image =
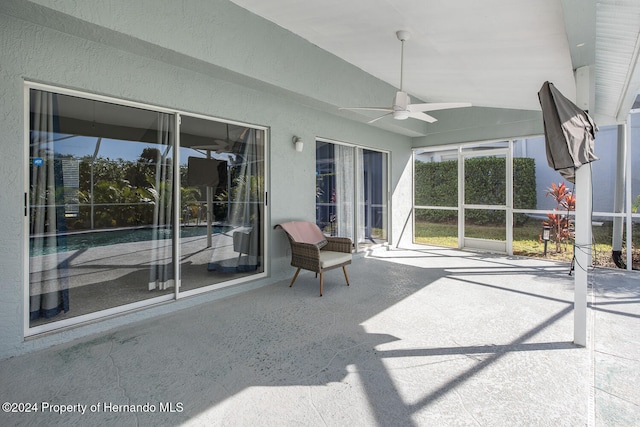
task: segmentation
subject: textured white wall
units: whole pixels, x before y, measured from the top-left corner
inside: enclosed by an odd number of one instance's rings
[[[6,0],[0,6],[0,176],[3,188],[0,192],[0,234],[4,238],[0,250],[0,359],[51,345],[284,279],[292,273],[286,253],[287,243],[280,231],[271,231],[273,225],[291,218],[315,219],[315,167],[314,138],[323,137],[391,151],[393,204],[392,235],[398,240],[411,206],[410,138],[387,132],[331,114],[321,99],[341,97],[362,89],[365,98],[377,90],[386,92],[388,87],[278,27],[249,15],[226,1],[199,2],[199,8],[186,8],[185,3],[171,0],[131,2],[73,1],[37,1],[56,10],[25,1]],[[23,335],[24,285],[26,278],[25,223],[23,197],[26,181],[24,79],[217,117],[270,126],[270,190],[271,278],[156,307],[25,341]],[[295,152],[291,142],[292,135],[301,136],[307,143],[302,153]],[[406,229],[404,237],[411,236],[412,230]]]

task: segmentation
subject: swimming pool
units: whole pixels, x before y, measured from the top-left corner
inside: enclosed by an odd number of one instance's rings
[[[56,245],[51,245],[47,242],[45,237],[40,236],[30,237],[30,257],[37,256],[60,252],[87,249],[92,247],[105,246],[123,243],[150,241],[154,238],[154,229],[148,228],[132,228],[128,229],[107,229],[84,232],[78,232],[58,235],[56,239]],[[207,232],[206,226],[184,226],[180,228],[180,235],[182,238],[206,236]],[[172,237],[172,229],[161,229],[156,232],[158,239],[168,239]],[[214,225],[211,233],[216,234],[222,233],[232,228],[228,226]]]

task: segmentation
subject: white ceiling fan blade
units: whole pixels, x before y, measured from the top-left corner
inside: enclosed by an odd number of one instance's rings
[[[404,52],[404,42],[410,38],[409,32],[401,30],[396,32],[396,36],[401,42],[400,75],[400,90],[396,92],[393,102],[392,107],[388,108],[384,107],[340,107],[341,110],[355,110],[384,111],[388,113],[373,119],[367,123],[373,123],[389,115],[393,115],[393,118],[397,120],[404,120],[408,118],[415,118],[430,123],[435,123],[437,119],[422,112],[457,108],[470,107],[471,103],[433,103],[411,104],[411,99],[407,92],[403,92],[403,74]]]
[[[422,120],[429,123],[433,123],[437,121],[437,119],[429,115],[425,114],[421,112],[409,112],[409,117],[417,119]]]
[[[369,121],[366,123],[370,124],[379,120],[392,114],[393,114],[393,111],[392,111],[388,113],[376,118]]]
[[[469,103],[424,103],[422,104],[411,104],[407,106],[408,110],[411,112],[417,112],[432,111],[458,108],[469,107],[473,104]]]
[[[343,110],[360,110],[379,111],[393,111],[393,109],[388,107],[341,107],[338,109]]]

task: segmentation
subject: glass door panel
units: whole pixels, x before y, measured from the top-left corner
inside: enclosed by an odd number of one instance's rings
[[[264,210],[265,131],[238,125],[182,115],[181,119],[180,136],[181,206],[180,217],[181,279],[181,293],[204,287],[263,272],[264,268],[263,256]]]
[[[357,179],[359,184],[358,195],[358,248],[387,242],[387,214],[388,210],[387,201],[388,192],[387,185],[387,154],[380,152],[364,149],[358,149],[359,157],[359,168]]]
[[[463,210],[464,220],[462,225],[463,229],[463,247],[507,253],[506,241],[507,237],[507,175],[507,151],[500,149],[463,153]]]
[[[171,299],[175,290],[175,277],[172,259],[173,239],[173,204],[174,192],[173,170],[175,119],[173,115],[34,89],[30,89],[29,168],[29,311],[31,328],[50,323],[152,299]]]
[[[316,223],[326,235],[347,237],[352,240],[357,249],[386,242],[388,238],[388,157],[387,153],[323,141],[316,141]]]
[[[354,242],[354,201],[355,197],[354,178],[355,156],[353,147],[345,146],[321,141],[317,141],[316,146],[316,220],[318,225],[326,235],[352,238]]]

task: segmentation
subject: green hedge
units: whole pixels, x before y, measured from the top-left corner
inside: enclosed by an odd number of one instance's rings
[[[415,162],[415,205],[421,205],[458,207],[458,162],[454,160],[441,162]],[[505,158],[485,157],[482,158],[470,158],[465,161],[465,202],[470,204],[505,205]],[[536,209],[535,160],[530,158],[514,158],[514,208],[525,209]],[[471,224],[504,224],[504,213],[500,211],[478,210],[467,210],[465,219]],[[438,210],[423,210],[416,211],[416,219],[433,222],[457,222],[457,212]],[[525,214],[514,214],[514,225],[521,225],[526,219]]]

